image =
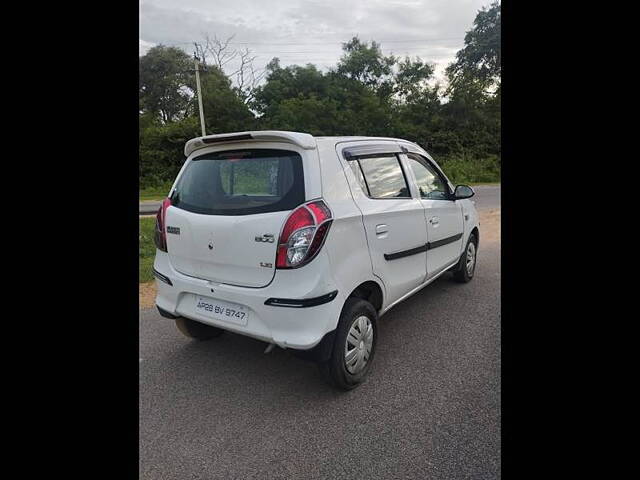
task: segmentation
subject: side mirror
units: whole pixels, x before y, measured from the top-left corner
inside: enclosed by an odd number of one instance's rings
[[[457,200],[470,198],[475,195],[475,193],[472,188],[466,185],[457,185],[454,192],[454,199]]]

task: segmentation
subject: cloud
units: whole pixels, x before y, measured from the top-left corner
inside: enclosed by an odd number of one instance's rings
[[[148,50],[153,46],[154,46],[154,43],[139,39],[139,54],[140,56],[145,55]]]
[[[201,41],[207,34],[225,38],[234,35],[235,47],[248,47],[257,55],[256,66],[263,67],[272,57],[279,56],[282,65],[313,63],[324,69],[335,65],[341,54],[341,44],[357,34],[363,40],[377,40],[386,54],[417,56],[436,65],[436,76],[441,77],[447,64],[453,61],[456,52],[463,46],[465,32],[470,30],[477,11],[482,7],[489,4],[490,0],[273,0],[267,2],[258,0],[220,0],[213,2],[209,0],[145,0],[141,5],[140,26],[140,53],[154,44],[176,45],[191,53],[193,49],[192,42]]]

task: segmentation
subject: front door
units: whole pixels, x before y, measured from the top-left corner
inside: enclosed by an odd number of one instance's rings
[[[463,217],[462,208],[459,202],[450,199],[451,193],[446,181],[424,156],[412,153],[407,153],[407,161],[413,173],[420,196],[420,200],[424,208],[427,234],[427,276],[430,277],[437,274],[457,261],[462,251],[463,233]]]

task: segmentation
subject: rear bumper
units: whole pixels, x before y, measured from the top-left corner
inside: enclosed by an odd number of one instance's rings
[[[242,287],[217,283],[184,275],[173,268],[166,253],[157,250],[154,265],[158,293],[155,302],[162,315],[169,318],[180,316],[248,336],[286,348],[308,350],[318,345],[325,336],[336,328],[344,300],[330,276],[328,259],[323,251],[309,264],[297,270],[278,270],[273,280],[268,286],[261,288]],[[237,303],[250,309],[247,324],[243,326],[205,317],[194,309],[196,295]]]

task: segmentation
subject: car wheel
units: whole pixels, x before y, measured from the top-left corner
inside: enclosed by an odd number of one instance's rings
[[[362,383],[370,371],[375,352],[377,337],[377,313],[374,307],[367,301],[357,298],[349,298],[345,303],[338,324],[330,359],[326,362],[319,364],[320,370],[327,381],[338,388],[345,390],[350,390]]]
[[[475,234],[471,234],[466,245],[465,250],[461,256],[457,269],[454,272],[454,278],[457,282],[464,283],[468,282],[473,278],[475,271],[477,256],[477,242]]]
[[[193,339],[200,340],[207,340],[221,335],[224,331],[224,330],[208,325],[182,317],[178,317],[175,321],[178,330],[186,336]]]

